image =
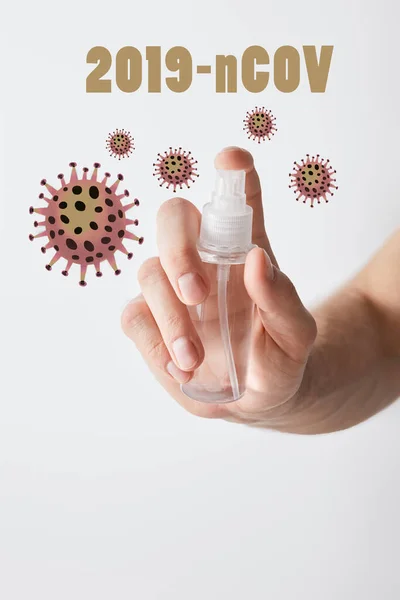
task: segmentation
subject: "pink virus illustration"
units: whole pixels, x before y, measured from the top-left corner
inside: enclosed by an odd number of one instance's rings
[[[244,131],[246,131],[249,139],[257,140],[259,144],[261,141],[270,140],[277,130],[275,124],[276,120],[271,111],[263,107],[261,108],[257,107],[251,112],[247,112],[246,117],[244,120]]]
[[[332,168],[329,160],[320,159],[320,155],[312,156],[306,154],[306,158],[302,160],[301,164],[294,162],[294,171],[290,173],[291,183],[288,188],[294,188],[294,193],[297,194],[296,201],[303,199],[303,204],[310,200],[312,208],[316,200],[319,205],[322,199],[328,204],[327,195],[334,196],[333,190],[337,190],[335,175],[337,171]]]
[[[106,147],[112,157],[117,158],[121,161],[121,158],[128,158],[135,148],[134,147],[134,140],[130,133],[123,129],[117,129],[112,133],[110,133],[106,141]]]
[[[197,161],[193,159],[191,152],[183,151],[181,147],[177,149],[170,147],[169,150],[162,155],[158,153],[158,162],[153,164],[155,168],[153,175],[157,177],[161,188],[164,184],[168,189],[172,186],[174,193],[179,186],[180,190],[184,184],[190,189],[190,182],[195,182],[198,176],[197,169]]]
[[[77,164],[72,161],[70,181],[66,182],[63,174],[57,175],[61,185],[57,190],[44,179],[40,183],[47,188],[49,198],[42,193],[38,197],[48,205],[42,208],[29,207],[30,214],[36,213],[44,219],[40,222],[34,221],[34,227],[41,227],[45,229],[36,235],[30,235],[29,240],[47,237],[48,241],[41,249],[43,254],[49,249],[54,249],[54,254],[46,268],[50,272],[55,263],[62,258],[67,262],[62,274],[67,277],[72,264],[80,264],[80,286],[86,286],[85,278],[88,266],[94,266],[97,277],[102,277],[100,266],[103,261],[108,261],[116,276],[120,274],[115,258],[116,251],[122,252],[129,260],[134,256],[123,245],[124,239],[134,240],[142,245],[143,238],[135,235],[126,228],[131,225],[138,225],[138,221],[126,218],[126,214],[130,209],[139,205],[138,199],[126,205],[122,205],[122,199],[129,196],[128,190],[118,195],[117,188],[123,179],[123,175],[118,175],[116,181],[109,187],[107,180],[112,176],[107,172],[100,182],[98,176],[99,163],[95,163],[92,175],[88,177],[88,168],[84,168],[80,178],[76,169]]]

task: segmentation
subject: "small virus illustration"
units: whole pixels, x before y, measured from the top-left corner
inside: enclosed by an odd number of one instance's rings
[[[134,255],[128,252],[123,244],[123,238],[136,241],[140,244],[144,241],[126,229],[130,225],[138,225],[138,221],[126,218],[126,212],[140,203],[136,198],[131,204],[123,205],[121,200],[130,195],[126,189],[122,194],[117,194],[117,189],[124,176],[118,175],[115,182],[108,188],[107,179],[112,176],[107,172],[101,181],[97,180],[100,163],[95,163],[92,175],[88,178],[89,169],[85,167],[81,178],[77,175],[76,164],[72,161],[70,181],[66,182],[63,174],[58,175],[61,184],[59,189],[50,186],[44,178],[40,183],[47,188],[50,198],[40,193],[39,198],[48,204],[43,208],[29,207],[30,214],[37,213],[43,217],[43,221],[34,223],[34,227],[45,227],[43,232],[28,237],[32,241],[37,238],[48,237],[48,243],[40,249],[43,253],[52,248],[56,251],[46,268],[50,272],[54,264],[61,258],[66,259],[66,266],[62,273],[66,277],[73,263],[81,265],[80,285],[85,286],[87,266],[94,265],[97,277],[103,276],[100,267],[101,262],[107,260],[117,276],[121,272],[117,266],[114,254],[118,250],[131,259]]]
[[[106,141],[106,146],[111,156],[120,160],[123,158],[128,158],[132,153],[134,149],[134,141],[130,133],[122,129],[117,129],[112,133],[110,133]]]
[[[246,131],[249,139],[258,140],[258,144],[267,139],[270,140],[277,130],[275,123],[276,119],[272,114],[270,110],[265,109],[264,107],[260,108],[256,107],[252,112],[247,112],[246,118],[244,120],[244,131]]]
[[[334,196],[333,189],[337,190],[339,188],[335,185],[336,179],[332,176],[337,173],[331,166],[329,160],[320,159],[320,155],[312,156],[308,155],[302,160],[301,164],[294,163],[295,167],[293,172],[288,175],[291,177],[291,184],[288,188],[294,188],[294,193],[297,194],[296,201],[304,198],[303,203],[310,199],[312,208],[316,200],[320,205],[322,198],[328,204],[327,195]]]
[[[196,165],[197,161],[193,159],[191,152],[183,151],[181,147],[174,150],[170,147],[168,152],[165,152],[164,155],[158,154],[158,162],[153,164],[155,168],[153,175],[158,177],[158,181],[160,181],[160,187],[166,185],[168,189],[172,186],[174,193],[179,186],[180,190],[184,184],[190,189],[190,182],[195,182],[195,178],[199,177]]]

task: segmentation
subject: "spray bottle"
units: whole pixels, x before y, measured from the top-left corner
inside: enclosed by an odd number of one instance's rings
[[[244,285],[244,267],[247,254],[254,247],[252,243],[252,208],[246,204],[245,183],[246,171],[218,170],[215,189],[211,201],[204,206],[199,240],[197,245],[199,254],[204,263],[211,286],[211,291],[205,302],[188,310],[205,349],[205,358],[202,364],[195,372],[191,381],[181,386],[182,391],[188,396],[196,400],[211,403],[226,403],[238,400],[243,396],[246,388],[246,379],[254,305]]]

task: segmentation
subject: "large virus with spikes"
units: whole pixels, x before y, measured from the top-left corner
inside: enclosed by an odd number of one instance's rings
[[[270,140],[277,130],[275,124],[276,120],[271,111],[263,107],[261,108],[257,107],[251,112],[247,112],[246,117],[244,120],[244,131],[246,131],[249,139],[252,139],[261,143],[261,141]]]
[[[333,190],[337,190],[335,175],[337,171],[332,168],[329,160],[320,159],[320,155],[312,156],[308,155],[302,160],[301,164],[294,162],[294,171],[290,173],[291,183],[288,188],[294,188],[294,193],[297,194],[296,200],[302,200],[305,204],[309,199],[311,202],[311,208],[316,200],[319,205],[322,199],[328,204],[328,195],[333,196],[334,194]]]
[[[30,208],[30,214],[36,213],[44,219],[40,222],[35,221],[34,226],[45,229],[36,235],[30,235],[30,240],[45,237],[49,240],[41,249],[43,253],[52,248],[55,253],[45,268],[50,271],[55,263],[62,258],[67,262],[62,274],[66,277],[73,263],[80,265],[80,286],[86,286],[85,278],[88,266],[94,266],[97,277],[102,277],[100,265],[104,261],[108,261],[116,275],[120,274],[115,258],[116,250],[124,253],[130,260],[133,256],[125,247],[123,243],[124,239],[134,240],[141,244],[143,240],[127,230],[127,226],[139,224],[137,220],[128,219],[125,214],[140,202],[136,199],[125,206],[121,200],[130,195],[126,189],[121,195],[117,193],[118,186],[123,179],[123,175],[118,175],[116,181],[109,187],[107,180],[111,177],[109,173],[105,173],[104,178],[98,182],[99,163],[95,163],[93,173],[88,177],[89,169],[85,167],[80,178],[77,172],[75,163],[70,163],[71,173],[69,183],[64,178],[63,174],[58,175],[60,186],[57,190],[44,179],[40,183],[48,189],[49,197],[42,193],[38,196],[48,204],[42,208]]]
[[[112,133],[110,133],[106,141],[106,147],[112,157],[120,159],[123,158],[128,158],[132,153],[134,149],[134,141],[130,133],[123,129],[117,129]]]
[[[181,190],[184,184],[190,189],[190,183],[195,181],[198,176],[197,169],[197,161],[193,159],[191,152],[183,151],[181,147],[177,149],[170,147],[168,152],[164,152],[164,154],[158,154],[158,162],[153,164],[155,168],[153,175],[157,177],[161,188],[164,184],[168,189],[172,186],[174,193],[179,186]]]

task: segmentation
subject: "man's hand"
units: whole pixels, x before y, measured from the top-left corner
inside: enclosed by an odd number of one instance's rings
[[[210,291],[210,284],[196,248],[199,232],[201,215],[194,205],[182,198],[174,198],[162,204],[157,217],[157,234],[159,257],[150,258],[141,266],[138,276],[142,294],[131,302],[125,310],[122,319],[124,332],[135,343],[154,374],[167,391],[185,408],[192,413],[204,417],[217,417],[253,424],[264,424],[270,413],[295,398],[302,383],[307,363],[317,332],[315,320],[301,302],[292,283],[280,269],[271,249],[265,229],[260,182],[250,153],[237,148],[227,148],[216,157],[216,169],[245,169],[247,202],[253,207],[253,243],[259,246],[249,253],[245,267],[245,285],[256,306],[253,328],[246,394],[239,401],[225,405],[207,405],[189,399],[180,390],[180,383],[187,383],[204,358],[204,349],[189,316],[187,306],[196,305],[204,301]]]

